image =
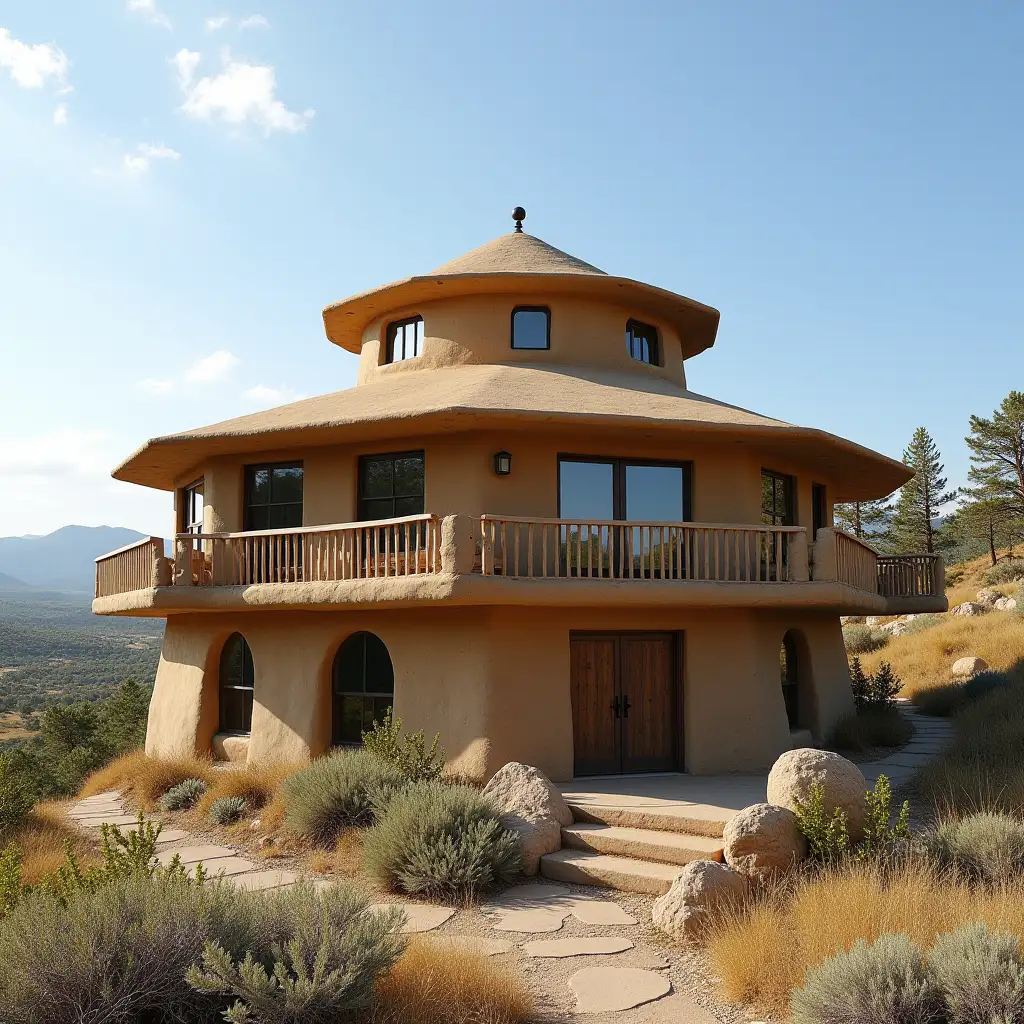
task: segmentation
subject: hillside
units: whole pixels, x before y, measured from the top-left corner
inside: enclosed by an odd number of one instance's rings
[[[44,536],[12,537],[0,538],[0,590],[13,590],[26,585],[50,590],[92,595],[95,575],[94,560],[100,555],[135,542],[145,536],[130,529],[104,526],[92,527],[69,525]]]

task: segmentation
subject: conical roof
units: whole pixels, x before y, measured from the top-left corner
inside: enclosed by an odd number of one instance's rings
[[[323,317],[328,339],[349,351],[360,353],[364,328],[374,320],[398,309],[407,313],[421,303],[464,295],[543,293],[570,295],[630,307],[640,318],[645,313],[669,323],[680,336],[684,360],[714,345],[720,315],[718,310],[681,295],[630,279],[614,276],[525,232],[510,232],[456,258],[423,276],[415,276],[367,291],[324,308]]]

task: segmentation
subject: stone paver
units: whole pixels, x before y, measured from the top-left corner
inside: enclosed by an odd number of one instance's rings
[[[568,914],[568,908],[550,908],[548,909],[534,909],[513,910],[506,913],[493,925],[494,929],[499,931],[533,933],[543,933],[557,931],[561,929]]]
[[[255,870],[257,864],[240,857],[227,857],[206,862],[202,862],[207,878],[224,877],[244,874]],[[189,877],[194,877],[197,864],[193,864],[188,870]]]
[[[210,844],[187,846],[172,850],[165,850],[157,855],[158,862],[164,865],[169,864],[176,855],[181,863],[187,865],[203,862],[213,861],[237,856],[237,851],[228,847]]]
[[[484,903],[481,909],[486,912],[508,910],[547,909],[571,894],[568,887],[556,884],[540,883],[530,883],[513,887]]]
[[[157,844],[160,845],[168,843],[181,841],[188,838],[188,833],[180,829],[175,829],[162,829],[157,839]]]
[[[291,886],[300,878],[296,873],[281,869],[272,869],[238,875],[231,878],[232,883],[239,889],[250,891],[262,891]]]
[[[584,955],[608,955],[623,952],[634,948],[634,944],[630,939],[611,937],[581,937],[555,940],[540,940],[525,943],[522,948],[527,956],[537,958],[560,958]]]
[[[611,900],[583,899],[577,899],[572,902],[571,909],[572,915],[583,924],[590,925],[634,925],[638,922],[618,904]]]
[[[631,968],[595,967],[581,970],[569,978],[569,986],[577,998],[577,1013],[601,1013],[623,1011],[661,998],[671,992],[671,984],[668,979],[653,971]]]
[[[93,818],[79,819],[79,824],[89,828],[98,828],[103,824],[107,824],[120,826],[136,824],[138,820],[137,816],[122,814],[109,814]]]
[[[405,912],[406,920],[401,930],[404,934],[420,933],[434,930],[439,927],[452,917],[455,913],[454,908],[440,907],[418,904],[373,904],[368,908],[370,912],[379,912],[391,910],[397,906]]]

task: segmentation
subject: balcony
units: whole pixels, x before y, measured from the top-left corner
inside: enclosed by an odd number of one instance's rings
[[[846,613],[891,614],[946,610],[941,559],[935,555],[882,556],[856,538],[835,529],[821,529],[811,544],[804,527],[666,522],[634,522],[427,514],[389,520],[229,534],[178,534],[171,559],[165,556],[163,539],[151,537],[96,560],[96,612],[106,614],[154,614],[210,608],[414,605],[425,600],[462,604],[601,604],[618,600],[651,605],[667,603],[696,606],[808,606]]]

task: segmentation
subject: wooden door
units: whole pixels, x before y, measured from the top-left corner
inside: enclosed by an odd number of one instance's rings
[[[616,684],[617,643],[615,636],[571,635],[570,640],[570,682],[573,713],[574,773],[580,775],[614,774],[621,770],[621,720],[614,714],[618,696]]]

